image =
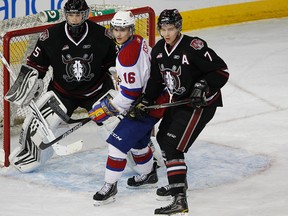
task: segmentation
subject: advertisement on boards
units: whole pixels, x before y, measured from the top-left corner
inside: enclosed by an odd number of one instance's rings
[[[33,14],[35,14],[45,10],[53,10],[62,9],[67,0],[0,0],[0,21],[5,19],[9,19],[17,17],[26,16]],[[85,1],[89,4],[95,4],[95,0],[87,0]],[[101,1],[97,1],[98,5],[99,4],[103,3]]]

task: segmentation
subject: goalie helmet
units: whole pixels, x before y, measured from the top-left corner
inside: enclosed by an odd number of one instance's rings
[[[110,29],[113,30],[113,28],[129,28],[130,32],[130,35],[132,35],[135,29],[135,19],[133,13],[130,11],[118,11],[114,16],[111,21],[110,24]]]
[[[177,9],[165,9],[165,10],[161,12],[159,18],[158,17],[157,28],[159,32],[160,30],[162,25],[166,25],[170,24],[174,25],[177,29],[179,31],[183,30],[182,29],[182,17]]]
[[[67,24],[68,24],[68,30],[72,37],[81,37],[83,32],[85,28],[85,24],[84,26],[85,21],[89,18],[90,9],[85,0],[68,0],[65,4],[64,8],[64,12]],[[67,17],[69,13],[72,14],[80,14],[82,15],[82,19],[80,23],[75,24],[68,21]]]

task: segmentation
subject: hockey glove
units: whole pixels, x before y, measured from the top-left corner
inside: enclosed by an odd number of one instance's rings
[[[133,119],[141,119],[148,115],[149,110],[144,108],[146,108],[146,107],[154,104],[154,103],[146,98],[145,98],[144,94],[138,98],[132,105],[129,110],[127,114],[128,116],[129,117]]]
[[[35,69],[27,65],[22,65],[18,76],[16,80],[9,90],[5,95],[5,99],[10,102],[20,106],[24,106],[28,105],[31,101],[32,99],[37,100],[42,93],[43,92],[44,84],[42,79],[38,79],[39,72]]]
[[[91,119],[97,123],[101,123],[107,119],[112,116],[118,115],[119,113],[119,112],[113,105],[108,98],[104,98],[104,99],[100,101],[101,102],[97,104],[89,111],[88,115]]]
[[[200,80],[194,84],[194,88],[191,95],[190,94],[191,101],[191,105],[192,103],[193,108],[199,108],[207,105],[206,96],[206,95],[209,91],[209,88],[206,81],[204,80]]]

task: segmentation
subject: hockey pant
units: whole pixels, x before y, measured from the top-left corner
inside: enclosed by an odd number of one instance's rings
[[[41,123],[36,116],[30,112],[25,119],[21,131],[19,141],[19,146],[14,149],[9,158],[11,165],[17,169],[22,172],[30,172],[42,165],[52,157],[54,152],[52,147],[42,150],[38,147],[42,141],[48,142],[47,138],[46,138],[41,129]],[[58,98],[53,91],[48,91],[36,101],[36,104],[43,116],[52,132],[54,133],[59,125],[63,121],[51,108],[48,104],[48,100],[52,97],[54,97],[58,100],[60,108],[66,113],[66,109],[65,107]]]
[[[125,168],[127,161],[127,153],[132,154],[128,158],[136,164],[132,168],[140,174],[147,174],[151,172],[153,165],[153,154],[151,149],[148,145],[151,135],[151,131],[153,127],[158,121],[158,119],[151,117],[147,117],[140,121],[132,120],[127,117],[124,117],[113,131],[107,140],[109,144],[108,149],[109,153],[106,165],[105,182],[112,183],[120,177],[122,173]]]

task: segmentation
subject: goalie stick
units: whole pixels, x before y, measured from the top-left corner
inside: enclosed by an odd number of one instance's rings
[[[59,107],[59,103],[55,97],[53,95],[48,101],[48,103],[51,108],[65,123],[70,124],[81,122],[84,120],[85,120],[88,118],[73,119],[69,116]]]
[[[0,57],[2,62],[5,66],[8,71],[13,79],[14,82],[17,78],[14,72],[5,58],[2,53],[1,51],[0,53]]]
[[[46,143],[42,141],[39,146],[39,148],[43,150],[55,144],[59,141],[75,131],[81,127],[86,124],[91,120],[93,119],[89,118],[84,118],[84,120],[80,122],[76,125],[59,136],[53,140],[47,143]]]
[[[60,156],[72,154],[82,149],[83,144],[84,143],[80,141],[76,142],[75,142],[69,145],[60,145],[59,143],[55,143],[55,144],[53,147],[54,150],[56,154]],[[54,136],[53,132],[50,130],[46,121],[39,110],[34,101],[32,100],[29,106],[32,110],[32,113],[37,114],[36,119],[38,116],[38,118],[42,123],[43,126],[41,131],[43,131],[48,138],[52,139]],[[5,58],[2,53],[1,51],[0,54],[0,58],[3,63],[8,71],[14,82],[17,78],[17,77],[15,73],[12,69],[10,65]]]

